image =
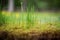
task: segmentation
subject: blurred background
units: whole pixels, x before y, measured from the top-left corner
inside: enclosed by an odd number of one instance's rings
[[[20,23],[21,25],[26,25],[27,26],[28,23],[30,27],[32,25],[34,24],[37,27],[37,26],[40,26],[40,24],[46,25],[46,24],[54,24],[54,25],[58,25],[58,27],[60,27],[60,14],[59,13],[60,13],[60,0],[0,0],[0,25],[7,24],[8,25],[9,24],[11,26],[13,24],[15,26],[18,25],[20,27]],[[12,12],[12,13],[9,13],[9,12]],[[36,13],[38,13],[36,14]],[[21,13],[21,14],[20,13]],[[25,13],[25,14],[24,14]],[[58,14],[57,14],[58,13]],[[19,24],[19,25],[18,24]],[[22,27],[22,26],[21,27]],[[45,26],[44,27],[45,27]]]
[[[0,40],[26,40],[24,39],[29,40],[60,40],[60,0],[0,0]]]
[[[54,12],[59,11],[60,11],[60,0],[0,0],[0,10],[3,11],[1,10],[8,11],[40,11],[38,12],[43,11],[56,11]]]

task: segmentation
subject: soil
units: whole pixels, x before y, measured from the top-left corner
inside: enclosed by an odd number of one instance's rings
[[[0,40],[60,40],[60,30],[55,31],[51,32],[52,31],[41,32],[43,33],[37,32],[32,32],[24,33],[18,34],[20,33],[16,34],[12,32],[6,31],[4,31],[0,30]]]

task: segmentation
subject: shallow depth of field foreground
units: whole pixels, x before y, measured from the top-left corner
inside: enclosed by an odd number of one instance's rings
[[[60,14],[59,13],[49,12],[8,12],[2,11],[4,12],[0,13],[0,40],[60,40],[60,15],[59,17]]]

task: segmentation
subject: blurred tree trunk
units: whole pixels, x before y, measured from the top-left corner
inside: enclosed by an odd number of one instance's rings
[[[8,3],[8,11],[10,12],[14,11],[14,0],[9,0]]]
[[[21,11],[26,11],[27,9],[27,0],[23,0],[21,3]]]

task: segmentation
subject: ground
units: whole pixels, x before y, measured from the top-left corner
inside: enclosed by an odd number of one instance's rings
[[[49,34],[50,35],[51,34],[52,35],[55,34],[56,31],[58,32],[57,34],[60,35],[59,33],[60,31],[59,30],[60,29],[60,24],[59,23],[60,23],[59,18],[60,16],[59,16],[59,13],[57,14],[53,12],[12,12],[10,13],[10,12],[3,11],[1,14],[1,15],[0,15],[1,17],[0,18],[2,18],[0,21],[2,21],[0,24],[2,24],[0,27],[0,34],[1,36],[0,36],[0,40],[1,38],[4,39],[4,38],[2,38],[2,36],[3,34],[2,33],[7,33],[3,35],[8,35],[8,37],[7,38],[5,38],[5,40],[9,40],[10,37],[11,35],[11,39],[10,40],[13,40],[12,35],[15,37],[14,40],[16,39],[16,40],[20,40],[21,37],[21,40],[24,40],[24,39],[30,40],[31,39],[31,40],[35,40],[35,39],[38,40],[40,38],[40,35],[43,35],[43,34],[46,35],[47,34],[48,35]],[[32,37],[34,37],[34,39],[32,39]],[[2,24],[2,22],[4,23]],[[27,37],[25,38],[25,36]],[[57,36],[60,37],[60,36]],[[36,36],[34,37],[34,36]],[[58,31],[57,31],[58,30]],[[49,33],[50,33],[50,34]],[[4,37],[4,36],[3,36]],[[47,36],[48,37],[48,36]],[[31,38],[30,37],[31,37]],[[36,38],[35,37],[36,37]],[[24,39],[23,39],[24,38]],[[43,39],[42,40],[43,40]]]

